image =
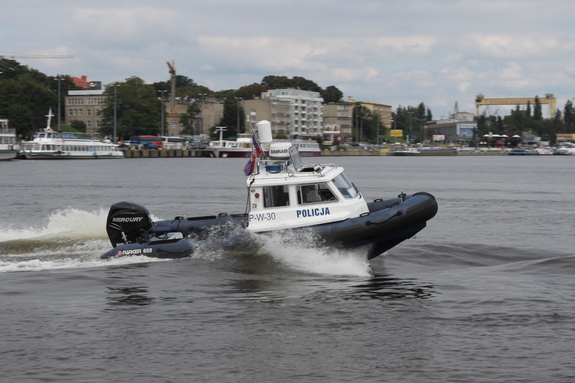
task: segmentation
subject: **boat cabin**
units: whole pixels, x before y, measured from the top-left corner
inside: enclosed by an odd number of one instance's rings
[[[270,155],[269,159],[259,160],[254,173],[248,177],[247,182],[250,208],[248,216],[249,220],[248,229],[257,232],[302,227],[341,221],[369,214],[367,203],[357,189],[345,175],[342,167],[335,165],[315,165],[302,162],[297,147],[289,143],[271,143],[269,151]]]
[[[63,137],[61,132],[58,132],[50,130],[46,130],[41,132],[36,133],[34,141],[54,140],[55,139],[62,140],[63,142]]]

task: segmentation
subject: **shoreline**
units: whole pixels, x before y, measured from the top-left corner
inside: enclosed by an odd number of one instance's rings
[[[132,149],[120,149],[124,154],[124,158],[173,158],[196,157],[210,157],[209,152],[204,149],[174,149],[154,150]],[[411,153],[402,156],[413,156],[417,157],[426,156],[495,156],[508,155],[508,152],[504,150],[463,150],[459,151],[455,150],[425,150],[418,153]],[[320,157],[358,156],[399,156],[388,150],[376,151],[378,150],[347,150],[329,151],[325,150],[321,152]]]

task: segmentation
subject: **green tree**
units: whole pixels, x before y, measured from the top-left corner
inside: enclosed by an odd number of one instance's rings
[[[575,110],[573,106],[572,100],[568,100],[565,105],[564,110],[564,114],[565,130],[567,130],[563,133],[574,133],[575,131]]]
[[[143,80],[134,76],[121,83],[111,84],[107,87],[104,93],[106,97],[105,106],[101,111],[102,119],[102,127],[99,132],[104,135],[113,135],[114,109],[116,109],[117,121],[117,137],[122,137],[126,139],[133,135],[156,135],[160,133],[162,103],[158,98],[154,86],[145,84]]]
[[[425,118],[426,121],[433,121],[433,118],[431,110],[428,108],[427,107],[427,112]]]
[[[181,88],[190,87],[194,87],[198,86],[194,81],[194,80],[186,76],[180,75],[176,75],[176,89]],[[171,92],[171,77],[168,81],[156,82],[151,85],[158,91],[166,91]]]
[[[36,70],[24,66],[13,60],[0,59],[0,117],[10,119],[10,126],[15,129],[19,138],[30,139],[33,133],[46,127],[46,116],[51,108],[53,113],[57,111],[57,93],[50,89],[50,80],[46,75]]]
[[[224,132],[224,137],[237,137],[238,133],[244,132],[244,125],[245,116],[243,108],[239,102],[239,100],[234,97],[227,97],[224,102],[223,118],[220,121],[219,126],[226,127],[228,131]]]
[[[332,85],[325,88],[325,89],[320,92],[320,94],[324,101],[324,103],[334,103],[338,102],[342,99],[343,95],[343,93],[336,87]]]
[[[77,120],[72,120],[74,121],[70,121],[69,126],[74,129],[80,132],[86,132],[86,126],[85,122]]]
[[[536,96],[535,99],[534,115],[533,116],[534,120],[538,121],[542,120],[542,113],[541,104],[538,96]]]
[[[291,81],[292,81],[292,87],[297,89],[309,91],[320,92],[322,91],[322,88],[317,85],[316,83],[311,80],[306,79],[302,77],[296,76],[294,76]]]
[[[265,86],[260,84],[254,83],[253,84],[241,87],[235,92],[236,97],[240,98],[244,100],[250,100],[262,96],[260,95],[268,90]]]
[[[268,75],[263,78],[261,82],[261,85],[268,89],[284,89],[292,87],[291,82],[292,81],[285,76],[280,76]]]
[[[425,120],[426,118],[426,108],[424,102],[421,102],[418,106],[417,110],[414,117],[415,117],[420,120]]]
[[[422,101],[417,108],[411,106],[405,107],[398,107],[394,116],[394,124],[397,129],[402,129],[404,134],[407,135],[416,140],[421,141],[425,139],[423,125],[428,118],[432,118],[430,109],[426,108],[424,103]]]
[[[372,111],[359,103],[356,103],[353,112],[353,122],[354,126],[353,133],[355,142],[361,142],[376,143],[377,141],[378,127],[379,125],[379,134],[384,135],[384,127],[379,114],[371,112]]]
[[[57,95],[44,84],[36,81],[32,75],[28,74],[24,74],[10,79],[0,81],[0,96],[2,112],[10,121],[10,127],[15,128],[19,137],[29,139],[34,132],[44,129],[46,126],[47,115],[50,109],[54,112],[57,108]]]
[[[198,121],[197,117],[201,112],[200,108],[198,107],[197,103],[193,103],[188,106],[186,113],[180,115],[180,123],[182,124],[183,128],[181,133],[185,135],[194,135],[196,130],[195,129],[196,125]]]
[[[268,89],[284,89],[291,88],[309,91],[321,92],[323,90],[316,83],[312,81],[299,76],[295,76],[291,79],[285,76],[276,76],[270,75],[264,77],[260,84]]]

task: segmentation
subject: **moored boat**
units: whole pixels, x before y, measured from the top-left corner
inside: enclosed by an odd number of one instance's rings
[[[417,156],[421,154],[421,152],[419,149],[412,147],[406,147],[408,148],[397,149],[392,152],[392,155],[397,156]]]
[[[538,147],[534,150],[540,155],[553,155],[555,154],[553,149],[549,147]]]
[[[184,218],[179,216],[172,220],[152,221],[146,208],[138,204],[126,201],[115,204],[110,208],[106,229],[113,248],[101,256],[107,258],[131,255],[143,255],[162,258],[176,258],[189,256],[200,247],[214,245],[235,247],[251,242],[254,235],[272,235],[276,233],[291,233],[312,238],[317,245],[341,248],[365,248],[367,258],[371,259],[412,237],[426,226],[427,221],[435,216],[438,208],[436,200],[431,194],[422,192],[407,195],[402,192],[396,197],[384,200],[379,198],[369,203],[344,173],[344,168],[335,164],[312,164],[303,162],[296,146],[289,143],[274,143],[271,139],[271,130],[267,121],[261,121],[258,125],[259,141],[255,139],[251,158],[246,166],[248,202],[245,213]],[[263,147],[269,144],[269,156],[265,156]]]
[[[508,153],[508,155],[518,155],[522,156],[535,155],[539,155],[539,153],[538,151],[529,149],[529,150],[518,148],[511,150]]]
[[[19,144],[17,143],[17,139],[15,129],[8,128],[8,119],[0,119],[0,160],[10,160],[16,158],[19,152]]]
[[[211,141],[206,149],[206,151],[210,157],[221,158],[250,158],[253,146],[252,138],[251,134],[241,133],[236,140],[225,140],[221,138],[218,140]],[[313,140],[301,140],[303,139],[285,140],[275,140],[275,142],[287,142],[297,147],[301,157],[319,157],[321,154],[320,144]]]
[[[22,143],[19,154],[19,158],[30,159],[111,159],[124,158],[124,154],[119,148],[117,144],[112,143],[90,138],[78,138],[73,135],[52,130],[50,126],[50,122],[52,114],[50,110],[46,127],[43,131],[35,133],[34,138],[30,141],[26,141]]]
[[[575,155],[575,144],[570,142],[566,142],[561,144],[555,152],[555,154],[560,155]]]

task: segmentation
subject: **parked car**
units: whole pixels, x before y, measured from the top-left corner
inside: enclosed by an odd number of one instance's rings
[[[144,142],[141,144],[141,148],[144,149],[158,149],[158,145],[152,142]]]

